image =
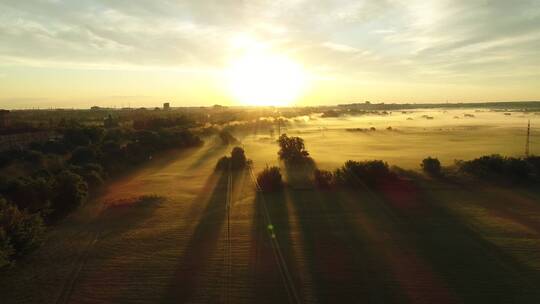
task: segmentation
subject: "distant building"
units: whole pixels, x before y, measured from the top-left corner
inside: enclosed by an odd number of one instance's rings
[[[170,104],[171,103],[167,102],[163,104],[163,109],[166,110],[170,110]]]
[[[0,128],[6,128],[9,124],[9,115],[10,111],[8,110],[6,110],[0,109]]]

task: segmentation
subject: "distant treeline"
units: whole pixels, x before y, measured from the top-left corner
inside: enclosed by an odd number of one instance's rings
[[[57,139],[44,142],[35,142],[25,149],[0,152],[0,267],[10,263],[39,245],[46,226],[62,218],[82,204],[93,190],[99,188],[107,178],[119,174],[151,159],[155,154],[165,150],[186,148],[202,145],[201,139],[185,128],[176,128],[176,122],[171,129],[167,123],[160,122],[156,124],[151,123],[146,126],[152,129],[109,128],[75,125],[57,130],[61,135]]]
[[[340,104],[339,107],[342,108],[362,110],[396,110],[419,109],[442,108],[476,108],[497,109],[504,110],[508,109],[521,110],[529,110],[536,111],[540,110],[540,101],[528,101],[524,102],[489,102],[467,103],[372,103],[368,102],[360,103]]]

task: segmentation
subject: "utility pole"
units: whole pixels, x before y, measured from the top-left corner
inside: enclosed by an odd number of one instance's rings
[[[528,122],[527,133],[525,149],[525,156],[528,157],[529,157],[530,149],[530,118]]]

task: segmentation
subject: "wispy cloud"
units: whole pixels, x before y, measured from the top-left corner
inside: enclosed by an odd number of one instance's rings
[[[122,69],[131,70],[160,69],[176,69],[190,72],[219,70],[237,50],[229,45],[240,34],[255,37],[270,47],[295,56],[309,69],[319,72],[325,71],[341,78],[356,77],[358,73],[369,74],[372,80],[381,81],[403,77],[412,82],[432,82],[440,80],[453,82],[474,81],[490,77],[535,78],[540,79],[540,0],[507,1],[503,0],[365,0],[361,1],[295,0],[286,1],[266,0],[243,1],[237,0],[160,1],[126,0],[47,1],[43,0],[5,0],[0,3],[0,64],[14,66],[62,67],[76,69]]]

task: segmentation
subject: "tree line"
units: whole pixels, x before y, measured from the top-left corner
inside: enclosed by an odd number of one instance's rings
[[[58,139],[42,142],[35,142],[26,149],[0,152],[0,267],[11,264],[15,260],[39,246],[47,226],[53,224],[83,204],[90,194],[101,186],[105,180],[128,170],[151,159],[157,153],[167,150],[199,146],[203,143],[200,138],[187,129],[177,127],[177,122],[169,124],[160,121],[148,123],[150,129],[132,128],[107,128],[75,124],[57,130],[61,135]]]

